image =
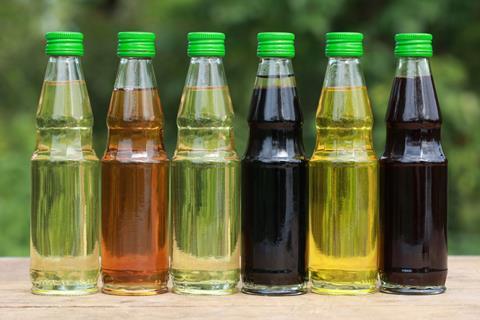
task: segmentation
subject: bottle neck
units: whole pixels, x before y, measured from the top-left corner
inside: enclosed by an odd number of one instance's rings
[[[185,86],[190,87],[197,87],[201,88],[210,87],[218,87],[227,85],[225,73],[224,71],[223,60],[221,57],[191,57],[190,62],[189,69],[187,75],[186,82]]]
[[[157,129],[161,130],[163,126],[163,115],[160,100],[156,86],[156,82],[152,59],[148,58],[134,58],[128,57],[120,59],[117,75],[111,100],[108,115],[107,122],[109,129],[136,129],[142,131],[149,129]],[[131,134],[125,131],[125,134],[129,135]]]
[[[80,58],[76,56],[51,56],[48,61],[41,94],[37,112],[37,125],[39,128],[48,127],[91,127],[93,123],[93,116],[91,110],[88,94],[81,67]]]
[[[359,59],[354,57],[330,57],[328,63],[327,69],[316,117],[317,138],[315,150],[312,159],[335,159],[339,161],[366,161],[375,159],[372,142],[373,117]]]
[[[80,57],[76,56],[50,56],[48,61],[44,79],[44,81],[60,82],[69,81],[84,81],[84,78],[81,63]]]
[[[281,122],[287,121],[296,122],[301,128],[302,118],[298,103],[295,79],[291,59],[279,58],[262,58],[259,63],[257,74],[254,87],[254,91],[252,96],[250,112],[248,119],[250,124],[257,123],[266,123],[277,122],[277,127],[282,127]],[[267,126],[271,127],[271,123]]]
[[[156,82],[152,59],[148,58],[144,58],[122,57],[120,60],[114,87],[116,89],[147,89],[156,88]]]
[[[261,58],[258,66],[256,78],[254,87],[257,89],[278,88],[292,88],[296,86],[293,68],[292,61],[291,59],[283,58]]]
[[[276,128],[297,127],[301,127],[303,120],[299,106],[295,79],[291,59],[281,58],[261,58],[259,64],[252,97],[251,102],[250,113],[248,119],[252,129],[258,128],[266,126],[272,129]]]
[[[420,77],[426,77],[431,76],[430,66],[428,58],[422,57],[400,57],[397,61],[396,73],[395,76],[398,77],[405,77],[409,78]]]
[[[386,120],[388,124],[411,122],[416,122],[418,127],[422,127],[424,122],[429,122],[436,123],[436,126],[440,127],[441,117],[435,87],[431,73],[429,59],[422,57],[400,57],[397,62],[396,73],[391,92]]]
[[[293,77],[294,73],[293,69],[292,60],[287,58],[278,58],[272,57],[270,58],[261,58],[258,66],[257,73],[257,77],[266,78],[284,78]]]
[[[305,160],[302,133],[302,116],[299,106],[293,69],[291,59],[283,58],[260,58],[255,85],[251,101],[250,113],[248,118],[250,133],[245,157],[245,161],[259,160],[268,162],[283,161],[301,161]]]
[[[176,158],[201,156],[205,152],[214,152],[220,158],[235,156],[233,140],[233,109],[225,75],[222,57],[191,57],[190,64],[177,118],[178,134],[176,153]]]
[[[361,87],[365,86],[365,82],[363,77],[363,73],[361,68],[361,64],[359,59],[354,57],[329,57],[323,88],[339,87]]]
[[[126,57],[120,59],[118,70],[107,118],[107,124],[109,131],[107,149],[102,160],[121,160],[125,162],[147,162],[167,159],[163,143],[163,114],[160,100],[156,86],[156,82],[152,59],[148,58],[140,58]]]
[[[400,57],[397,62],[396,75],[393,84],[386,116],[387,130],[385,150],[383,159],[398,160],[404,162],[416,162],[420,161],[431,162],[443,162],[445,158],[440,141],[441,135],[441,116],[434,84],[431,74],[428,58],[420,57]]]
[[[92,147],[92,135],[93,117],[79,57],[75,56],[51,56],[48,61],[36,117],[37,129],[37,145],[34,157],[38,158],[68,160],[79,160],[87,158],[96,159]]]

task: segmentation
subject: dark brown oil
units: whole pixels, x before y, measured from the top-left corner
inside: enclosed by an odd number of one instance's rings
[[[380,271],[382,281],[392,285],[411,287],[444,286],[447,274],[447,160],[443,152],[440,141],[441,118],[434,86],[431,76],[417,77],[397,77],[394,82],[387,115],[387,139],[385,152],[380,161],[380,202],[381,246]]]
[[[307,161],[304,154],[302,135],[302,120],[295,87],[278,87],[274,86],[254,89],[249,119],[250,135],[246,156],[242,162],[242,226],[243,230],[242,269],[243,283],[250,285],[243,291],[264,294],[289,294],[288,286],[298,286],[297,291],[302,287],[306,277],[305,250],[306,237],[307,187]]]

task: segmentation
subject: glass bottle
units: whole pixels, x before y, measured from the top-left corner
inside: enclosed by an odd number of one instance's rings
[[[107,119],[107,123],[109,131],[107,148],[102,161],[102,264],[103,292],[118,295],[150,295],[167,292],[169,258],[168,241],[168,212],[169,164],[163,141],[163,113],[157,89],[152,60],[155,55],[155,34],[146,32],[119,32],[118,37],[118,54],[120,61]]]
[[[417,294],[435,294],[444,292],[447,273],[447,161],[441,145],[441,116],[437,97],[428,59],[432,56],[432,36],[428,34],[397,34],[395,52],[398,59],[396,72],[386,117],[387,127],[387,135],[385,151],[380,161],[380,191],[381,250],[380,268],[381,290],[390,293]]]
[[[239,279],[240,225],[239,209],[240,203],[239,160],[233,145],[233,110],[223,66],[224,46],[225,34],[219,33],[196,32],[188,35],[188,53],[191,58],[187,77],[181,100],[177,119],[178,133],[177,145],[172,161],[172,234],[173,240],[171,273],[174,293],[193,294],[220,295],[234,293]]]
[[[298,101],[295,79],[291,59],[295,56],[294,35],[290,33],[270,33],[258,33],[258,54],[260,60],[252,98],[249,117],[250,135],[247,149],[242,165],[242,272],[243,285],[242,291],[246,293],[272,295],[293,295],[305,293],[307,280],[305,259],[307,202],[307,162],[304,152],[302,133],[302,116]]]
[[[81,295],[97,292],[97,281],[99,270],[99,245],[98,241],[99,223],[99,202],[98,159],[92,147],[92,136],[93,116],[80,61],[84,51],[82,34],[75,32],[48,32],[46,36],[46,53],[49,57],[36,117],[37,131],[36,149],[31,160],[32,193],[30,253],[31,257],[30,273],[33,293],[47,295]]]
[[[327,33],[326,55],[329,59],[324,83],[316,116],[317,138],[315,149],[309,164],[309,269],[313,292],[327,294],[362,294],[376,291],[377,279],[377,248],[378,226],[377,199],[377,161],[372,145],[372,133],[373,117],[359,59],[363,53],[363,35],[359,33]]]

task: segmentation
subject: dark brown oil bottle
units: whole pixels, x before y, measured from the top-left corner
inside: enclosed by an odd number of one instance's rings
[[[396,36],[396,54],[399,58],[386,118],[387,124],[387,138],[385,151],[380,161],[380,201],[381,247],[380,264],[381,290],[389,293],[412,294],[434,294],[444,292],[447,273],[447,161],[440,142],[441,117],[437,97],[428,59],[432,54],[430,34],[401,34]]]
[[[252,294],[273,295],[294,295],[306,292],[306,267],[305,258],[307,199],[307,160],[304,153],[302,134],[302,116],[299,106],[291,59],[294,54],[293,41],[295,35],[288,33],[260,33],[258,54],[261,59],[258,70],[255,87],[252,98],[249,119],[250,135],[247,150],[242,163],[242,228],[243,232],[242,265],[243,292]]]

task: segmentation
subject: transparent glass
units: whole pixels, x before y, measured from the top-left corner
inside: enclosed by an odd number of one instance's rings
[[[381,291],[389,293],[412,294],[437,294],[446,291],[445,284],[448,270],[447,263],[448,254],[447,249],[447,160],[441,145],[441,116],[428,58],[406,57],[398,59],[396,75],[392,88],[386,119],[387,135],[385,151],[380,160],[380,200],[381,244],[380,267]]]
[[[99,171],[98,160],[92,147],[92,135],[93,117],[79,57],[59,57],[49,57],[36,117],[37,129],[37,138],[36,149],[31,160],[32,189],[31,228],[31,258],[30,273],[33,286],[31,291],[36,294],[53,295],[82,295],[97,292],[97,281],[99,270],[99,184],[98,177]]]
[[[360,66],[360,61],[356,58],[335,58],[329,60],[316,118],[317,138],[315,149],[309,163],[309,272],[313,292],[324,294],[361,294],[375,292],[377,288],[377,265],[378,227],[377,196],[377,161],[372,144],[372,135],[373,117],[367,92]]]
[[[102,163],[102,264],[103,292],[118,295],[150,295],[167,292],[169,258],[168,243],[168,218],[169,164],[163,141],[163,113],[156,85],[152,60],[143,58],[121,58],[107,118],[109,132],[107,148]]]
[[[307,162],[304,152],[302,133],[302,116],[298,101],[295,79],[291,60],[283,58],[268,58],[260,60],[251,102],[249,121],[250,133],[247,150],[242,163],[242,278],[243,282],[242,291],[246,293],[266,295],[295,295],[305,293],[307,288],[306,282],[307,278],[305,260],[307,201]]]
[[[193,57],[191,60],[177,118],[178,134],[177,146],[172,161],[172,232],[173,242],[171,268],[174,292],[185,294],[223,295],[235,292],[239,277],[240,229],[240,195],[239,160],[233,144],[233,109],[225,77],[222,59],[217,57]]]

